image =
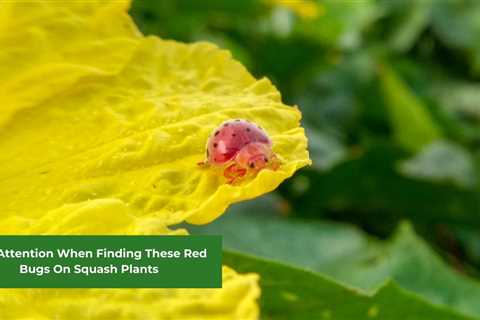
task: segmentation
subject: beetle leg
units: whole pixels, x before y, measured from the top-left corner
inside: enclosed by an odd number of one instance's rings
[[[209,166],[209,164],[205,159],[204,161],[198,162],[197,163],[198,166],[202,168],[205,168]]]
[[[271,163],[270,165],[272,170],[275,171],[280,167],[280,161],[278,157],[274,154],[273,154],[270,161]]]
[[[246,169],[241,167],[234,163],[226,168],[224,171],[224,175],[227,180],[228,185],[229,184],[233,184],[234,183],[240,178],[246,175],[247,171]]]

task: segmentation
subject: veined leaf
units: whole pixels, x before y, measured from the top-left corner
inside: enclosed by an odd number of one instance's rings
[[[237,253],[228,252],[223,255],[226,264],[234,265],[239,270],[243,272],[254,270],[260,274],[263,293],[261,302],[262,312],[262,319],[301,319],[368,320],[377,319],[400,320],[404,319],[415,320],[433,319],[438,320],[463,320],[474,319],[455,313],[447,308],[435,306],[415,295],[407,292],[392,281],[383,284],[377,291],[370,295],[341,285],[331,280],[312,272],[249,256],[245,256]]]
[[[170,231],[169,226],[187,220],[194,223],[206,223],[220,215],[231,203],[255,197],[272,190],[299,168],[309,163],[305,135],[299,126],[300,114],[297,109],[283,105],[278,92],[266,78],[258,81],[227,53],[208,43],[188,45],[140,35],[127,13],[128,1],[78,1],[53,2],[45,1],[9,1],[0,3],[0,203],[1,234],[154,234],[187,233],[183,230]],[[224,273],[224,289],[215,290],[1,290],[1,319],[35,318],[86,319],[155,319],[169,317],[188,319],[249,319],[256,318],[258,310],[255,300],[260,293],[255,276],[237,274],[227,269]],[[196,166],[204,158],[206,140],[211,131],[222,122],[233,118],[246,118],[264,127],[271,137],[282,165],[276,172],[264,170],[255,178],[235,186],[227,185],[220,172]]]

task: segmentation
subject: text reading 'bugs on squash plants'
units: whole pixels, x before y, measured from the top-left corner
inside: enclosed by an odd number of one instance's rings
[[[158,287],[213,288],[221,286],[221,238],[217,236],[66,236],[0,236],[0,286],[6,288],[67,287],[73,288],[88,287],[143,287],[148,288]]]

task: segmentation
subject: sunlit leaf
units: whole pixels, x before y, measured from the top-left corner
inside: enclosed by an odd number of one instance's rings
[[[301,167],[309,163],[304,132],[299,126],[300,111],[282,104],[279,93],[266,78],[258,81],[227,53],[206,42],[189,45],[141,35],[126,13],[128,1],[7,2],[0,3],[0,146],[0,234],[186,234],[185,229],[171,230],[169,226],[182,222],[205,223],[215,219],[232,203],[252,198],[272,190]],[[255,276],[242,275],[226,270],[223,279],[225,288],[217,290],[22,290],[2,290],[1,319],[35,318],[84,319],[180,318],[256,319],[259,290]],[[264,127],[273,141],[273,147],[282,162],[278,171],[264,170],[256,177],[234,186],[226,184],[221,172],[198,167],[197,163],[205,158],[205,145],[210,132],[222,122],[233,118],[246,118]]]
[[[256,80],[226,52],[206,43],[187,45],[155,38],[135,37],[133,50],[128,48],[117,56],[129,56],[113,71],[88,73],[93,67],[87,62],[78,62],[58,53],[55,44],[46,40],[42,42],[49,50],[38,55],[46,56],[31,68],[22,69],[22,61],[12,54],[4,62],[11,67],[0,74],[8,87],[17,86],[23,90],[9,91],[1,105],[11,114],[0,129],[0,184],[1,209],[5,218],[17,218],[34,223],[39,218],[43,219],[56,210],[90,209],[85,205],[120,208],[135,216],[135,220],[149,216],[169,225],[187,220],[198,223],[206,223],[222,213],[230,203],[254,197],[271,190],[300,167],[309,163],[303,129],[299,127],[300,115],[297,109],[282,104],[278,93],[267,79]],[[226,185],[223,176],[214,170],[201,169],[196,164],[205,158],[205,144],[210,133],[223,121],[231,118],[246,118],[264,127],[273,140],[274,150],[283,161],[279,171],[263,170],[256,178],[238,186]],[[50,37],[61,37],[50,30],[58,22],[73,21],[80,26],[93,24],[99,12],[85,18],[73,12],[71,17],[63,15],[55,18],[54,14],[69,6],[48,6],[44,9],[52,16],[49,24],[42,26],[32,16],[29,26]],[[30,43],[16,42],[7,47],[7,52],[29,49]],[[72,74],[76,67],[83,74],[64,81],[53,76],[60,73]],[[47,53],[60,55],[63,59],[58,70]],[[124,14],[118,7],[110,5],[112,13]],[[57,79],[55,84],[48,81],[51,77]],[[70,69],[63,69],[66,63]],[[101,51],[91,55],[101,55]]]

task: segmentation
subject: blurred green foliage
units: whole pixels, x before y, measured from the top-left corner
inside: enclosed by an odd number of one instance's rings
[[[282,185],[277,193],[282,197],[280,214],[312,219],[330,219],[354,224],[379,237],[389,237],[402,220],[408,219],[419,233],[461,269],[477,274],[470,266],[480,267],[480,185],[479,181],[480,111],[480,1],[474,0],[328,0],[313,2],[317,7],[316,17],[305,15],[276,1],[247,0],[239,1],[206,1],[184,0],[142,1],[136,0],[131,11],[144,33],[189,42],[203,40],[211,41],[228,50],[257,77],[266,76],[272,80],[282,93],[285,102],[299,105],[304,115],[303,123],[307,130],[313,164]]]
[[[327,277],[301,269],[270,261],[227,251],[223,256],[223,261],[230,265],[234,265],[239,272],[254,272],[260,275],[260,284],[262,288],[262,298],[260,305],[262,312],[261,319],[276,320],[309,320],[313,319],[358,320],[384,319],[393,320],[423,320],[427,319],[444,320],[474,320],[478,318],[460,314],[447,307],[435,305],[421,297],[411,294],[400,287],[393,281],[386,282],[374,293],[370,295],[348,287],[343,286]]]
[[[261,210],[251,205],[242,205],[243,209],[214,222],[207,227],[196,227],[190,230],[196,233],[224,234],[223,243],[225,248],[279,261],[311,270],[328,276],[349,287],[359,288],[372,295],[391,278],[401,287],[417,294],[426,300],[445,305],[464,314],[480,317],[480,283],[473,282],[449,268],[412,230],[408,224],[402,224],[390,241],[379,241],[370,237],[353,227],[329,222],[318,222],[295,220],[258,214]],[[247,213],[256,212],[255,216]]]

